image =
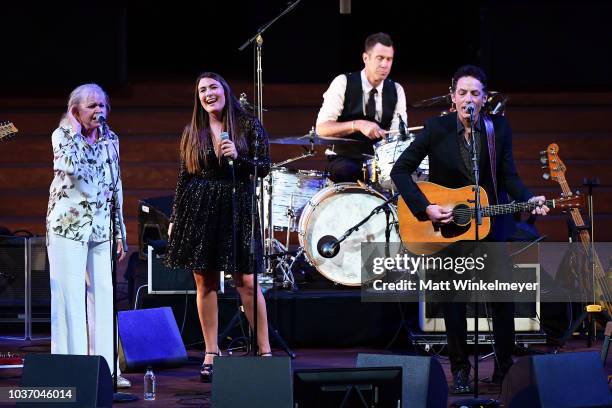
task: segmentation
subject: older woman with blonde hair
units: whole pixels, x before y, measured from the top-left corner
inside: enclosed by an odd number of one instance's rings
[[[105,125],[105,119],[110,110],[109,98],[100,86],[93,84],[84,84],[73,90],[69,97],[67,109],[52,137],[54,177],[50,187],[50,195],[47,213],[47,245],[50,268],[51,300],[51,353],[58,354],[102,355],[114,373],[113,344],[113,294],[111,262],[111,253],[113,242],[123,236],[119,231],[126,231],[121,218],[122,204],[122,189],[119,165],[119,141],[117,135]],[[116,228],[115,236],[111,237],[111,199],[115,191],[117,195]],[[116,245],[120,261],[125,256],[120,240]],[[131,383],[119,375],[118,386],[125,387]]]

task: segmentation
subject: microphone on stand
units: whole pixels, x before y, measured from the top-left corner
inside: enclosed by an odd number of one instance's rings
[[[225,132],[225,131],[220,134],[220,138],[222,141],[225,140],[229,140],[229,136],[228,132]],[[228,155],[227,160],[230,166],[233,166],[233,159],[230,155],[229,157]]]
[[[470,103],[471,104],[467,105],[466,109],[467,113],[472,114],[473,114],[475,109],[474,105]]]
[[[100,125],[102,136],[104,136],[106,139],[108,132],[108,126],[106,118],[104,115],[105,114],[99,113],[95,119],[100,123]]]
[[[320,255],[326,258],[332,258],[338,254],[340,247],[340,243],[335,237],[330,235],[325,236],[321,237],[317,244],[317,249]]]
[[[107,125],[106,119],[104,115],[101,113],[97,115],[96,120],[102,125]]]

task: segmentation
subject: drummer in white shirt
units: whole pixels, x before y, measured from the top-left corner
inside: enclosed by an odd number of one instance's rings
[[[328,160],[327,171],[332,182],[354,182],[364,179],[363,165],[364,159],[374,154],[373,145],[385,135],[385,130],[398,129],[400,124],[400,115],[405,124],[407,120],[405,92],[402,86],[388,78],[393,63],[394,49],[390,36],[384,33],[376,33],[367,37],[362,57],[365,67],[359,72],[354,72],[337,76],[323,96],[324,100],[318,115],[316,125],[317,133],[323,138],[328,137],[350,139],[355,141],[338,143],[326,152]]]

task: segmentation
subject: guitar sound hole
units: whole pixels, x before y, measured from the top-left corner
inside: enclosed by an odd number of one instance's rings
[[[471,221],[472,217],[472,212],[470,207],[464,204],[456,206],[453,210],[453,222],[459,226],[464,226],[468,225]]]

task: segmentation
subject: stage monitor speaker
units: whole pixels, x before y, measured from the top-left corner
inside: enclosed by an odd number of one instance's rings
[[[145,260],[147,255],[146,249],[148,242],[153,241],[168,240],[167,231],[172,210],[173,199],[174,195],[160,197],[143,199],[139,201],[138,212],[138,225],[139,255],[140,259]]]
[[[281,408],[293,407],[291,364],[289,357],[216,357],[214,363],[214,373],[212,387],[212,406],[216,408],[254,407]]]
[[[606,373],[597,352],[577,352],[523,357],[512,366],[505,378],[502,387],[502,401],[504,406],[511,408],[538,407],[545,408],[594,407],[612,407],[612,396],[608,386]]]
[[[66,406],[75,407],[111,407],[113,400],[113,385],[109,367],[105,359],[100,356],[45,354],[28,354],[25,358],[21,383],[21,387],[50,387],[75,388],[76,402],[67,402],[63,405],[57,402],[48,404],[39,402],[28,404],[21,404],[17,406],[28,407]]]
[[[348,407],[400,407],[402,398],[402,367],[394,366],[392,367],[336,368],[314,369],[303,369],[294,371],[294,408],[325,408]]]
[[[134,371],[151,366],[155,367],[168,366],[177,366],[187,361],[187,354],[171,308],[166,306],[161,308],[143,309],[128,311],[122,311],[118,313],[118,326],[124,364],[121,367],[126,371]]]
[[[540,330],[540,323],[539,316],[541,316],[540,307],[540,301],[532,303],[520,302],[515,303],[515,330],[518,332],[532,332]],[[423,298],[419,303],[419,323],[420,329],[424,332],[438,332],[442,333],[446,331],[442,310],[438,303],[432,302],[428,302]],[[487,322],[485,306],[481,305],[479,308],[478,328],[481,333],[489,332],[492,325],[491,321]],[[514,266],[527,274],[534,274],[536,282],[540,282],[540,264],[518,264]],[[468,303],[466,307],[467,324],[468,332],[474,332],[474,313],[473,304]],[[489,317],[492,313],[489,306]]]
[[[433,407],[439,407],[443,408],[447,406],[448,390],[448,386],[446,378],[441,365],[438,360],[432,357],[399,355],[365,354],[359,353],[357,359],[357,367],[383,367],[398,366],[402,367],[402,407],[428,408]]]

